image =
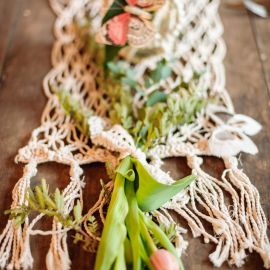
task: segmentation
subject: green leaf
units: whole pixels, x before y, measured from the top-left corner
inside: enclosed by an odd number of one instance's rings
[[[132,264],[133,257],[132,256],[132,250],[130,241],[128,237],[126,237],[124,242],[125,258],[127,264]]]
[[[78,200],[77,203],[74,208],[73,210],[74,216],[76,223],[80,223],[82,218],[82,209],[81,204]]]
[[[122,171],[117,170],[116,172],[120,174],[126,179],[132,182],[135,180],[135,173],[133,169],[129,169],[129,170],[124,172]]]
[[[102,21],[102,24],[106,23],[109,20],[115,16],[120,14],[123,13],[123,8],[126,4],[125,0],[115,0],[110,7],[108,11],[105,15]]]
[[[108,62],[107,65],[108,69],[114,74],[116,75],[121,74],[123,73],[123,69],[122,64],[121,66],[119,62],[115,63],[116,62]]]
[[[37,199],[37,200],[41,209],[44,209],[45,207],[45,202],[43,197],[43,193],[41,187],[37,186],[35,187],[35,191]]]
[[[171,74],[172,70],[171,69],[168,65],[166,60],[165,60],[158,62],[156,69],[151,72],[150,76],[154,83],[157,83],[168,78]]]
[[[117,252],[118,255],[117,256],[115,264],[113,269],[116,270],[124,270],[128,269],[126,267],[125,255],[124,248],[124,242],[123,242]]]
[[[197,178],[194,176],[188,176],[182,179],[177,181],[170,185],[160,183],[150,175],[150,174],[145,168],[138,160],[133,158],[132,160],[134,163],[138,176],[139,181],[138,185],[138,189],[136,193],[136,196],[140,209],[147,212],[155,210],[159,208],[172,198],[174,196],[189,185],[193,181]]]
[[[161,91],[154,91],[148,98],[146,104],[148,106],[153,106],[158,103],[161,102],[166,102],[167,100],[167,96],[169,96],[165,93]]]
[[[155,245],[154,241],[151,236],[144,221],[144,220],[140,214],[139,222],[140,226],[140,233],[143,241],[145,245],[146,250],[149,256],[150,257],[157,249],[156,245]],[[140,212],[141,214],[141,211]]]
[[[58,211],[59,211],[63,210],[61,208],[61,194],[59,189],[57,188],[55,191],[54,197],[56,205]]]
[[[95,217],[94,216],[90,216],[87,221],[88,221],[87,226],[89,231],[94,234],[97,232],[98,228],[98,222],[97,222]]]
[[[41,183],[42,191],[44,194],[48,194],[48,186],[45,179],[43,178],[42,177]]]
[[[140,252],[140,255],[143,261],[147,266],[150,269],[148,270],[153,270],[152,264],[150,262],[149,257],[146,251],[144,244],[144,241],[143,243],[141,236],[140,238],[140,250],[139,248]]]
[[[130,87],[135,88],[137,86],[137,82],[134,80],[130,78],[126,77],[123,77],[121,81],[123,85],[126,85]]]
[[[55,202],[51,199],[49,195],[45,194],[44,195],[44,199],[45,203],[49,208],[50,209],[56,210],[57,208]]]
[[[106,62],[107,63],[113,61],[118,54],[119,52],[123,47],[124,46],[116,46],[106,45],[105,50],[105,59],[104,64],[105,62],[105,68],[107,68]]]
[[[86,136],[90,135],[89,134],[88,118],[92,115],[92,111],[85,108],[80,104],[79,100],[73,99],[71,95],[71,94],[66,91],[62,90],[55,90],[57,96],[62,107],[66,114],[70,116],[75,122],[76,127],[80,130],[80,132]]]

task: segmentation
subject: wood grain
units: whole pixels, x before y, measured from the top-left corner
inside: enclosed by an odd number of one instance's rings
[[[22,3],[18,0],[15,0],[11,2],[3,1],[0,2],[0,18],[2,18],[2,22],[0,25],[0,79],[5,61],[5,57],[7,54],[8,47],[12,46],[11,45],[11,41],[13,37],[14,33],[14,31],[18,22],[18,14],[19,14],[22,7]],[[0,82],[1,84],[1,79]]]
[[[9,17],[12,9],[19,5],[18,10],[15,15],[18,23],[10,23],[10,29],[5,33],[10,36],[6,49],[0,52],[5,60],[4,68],[2,72],[2,81],[0,91],[0,124],[1,128],[0,133],[0,194],[1,198],[0,203],[0,209],[1,217],[0,222],[1,232],[8,218],[2,212],[10,207],[11,199],[11,192],[15,183],[21,178],[23,166],[21,164],[15,165],[14,159],[20,147],[24,146],[29,139],[32,130],[39,126],[41,114],[45,105],[46,100],[43,94],[41,85],[43,78],[50,69],[50,57],[53,40],[52,31],[52,26],[54,21],[54,17],[48,6],[47,1],[26,0],[12,1],[0,1],[3,6],[3,2],[7,3],[3,14],[0,18],[0,26],[9,21]],[[36,263],[34,269],[45,269],[44,264],[44,256],[48,247],[48,241],[41,239],[37,242],[37,238],[33,238],[32,245],[33,253],[36,259]],[[0,40],[0,49],[7,45],[6,38]],[[1,36],[6,35],[2,31]],[[26,16],[29,12],[32,11],[30,15]],[[57,169],[61,172],[61,167]]]
[[[270,30],[270,19],[264,19],[254,16],[253,17],[250,13],[250,17],[252,24],[252,26],[256,40],[259,52],[259,55],[262,63],[264,74],[265,79],[268,89],[270,95],[270,46],[269,42]]]
[[[39,125],[41,114],[46,101],[42,91],[41,83],[44,76],[50,69],[50,55],[53,42],[52,29],[54,18],[46,0],[15,0],[0,2],[0,63],[0,75],[2,79],[0,87],[0,213],[9,208],[11,201],[11,190],[22,174],[22,165],[15,165],[13,161],[18,149],[26,144],[33,129]],[[269,95],[266,82],[269,82],[269,60],[262,61],[262,53],[270,60],[270,45],[269,21],[262,22],[249,16],[246,12],[236,12],[222,6],[221,15],[225,29],[225,39],[228,48],[228,52],[225,62],[227,74],[227,86],[232,97],[237,111],[251,116],[260,121],[264,127],[263,131],[254,138],[261,152],[256,156],[241,155],[241,159],[248,174],[260,191],[265,211],[270,217],[270,202],[268,196],[270,185],[268,178],[270,160],[269,111]],[[208,259],[209,253],[214,250],[214,245],[204,245],[201,239],[193,239],[188,234],[189,246],[183,258],[187,270],[214,269]],[[97,198],[100,187],[99,178],[107,179],[103,164],[91,164],[84,167],[86,178],[86,186],[84,196],[86,207],[91,207]],[[40,165],[38,174],[33,180],[33,184],[37,183],[41,177],[45,177],[53,188],[57,186],[63,188],[68,182],[68,167],[54,163]],[[73,244],[70,237],[70,254],[72,262],[72,269],[93,269],[94,257]],[[49,237],[34,237],[31,242],[32,249],[35,260],[34,269],[42,270],[46,269],[44,261],[49,245]],[[189,170],[183,158],[168,159],[165,165],[175,178],[188,174]],[[212,158],[206,158],[204,168],[218,178],[224,169],[221,160]],[[253,254],[247,258],[247,263],[241,269],[263,269],[263,264],[258,255]],[[0,229],[4,228],[7,218],[1,214],[0,223]],[[45,220],[40,226],[48,229],[50,222]],[[228,269],[228,265],[224,264],[221,269]]]

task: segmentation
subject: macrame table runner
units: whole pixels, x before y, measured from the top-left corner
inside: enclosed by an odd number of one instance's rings
[[[202,237],[205,243],[212,242],[216,247],[214,252],[209,255],[209,259],[217,268],[226,261],[231,265],[241,266],[249,252],[258,252],[266,268],[270,268],[270,245],[267,236],[267,220],[260,203],[260,196],[256,188],[238,165],[237,154],[241,151],[256,155],[257,148],[249,137],[258,133],[261,127],[254,119],[235,113],[229,96],[225,88],[225,78],[223,61],[225,50],[222,34],[223,28],[218,14],[219,0],[168,0],[155,16],[154,24],[158,30],[152,47],[156,52],[139,59],[136,49],[123,50],[122,58],[135,66],[138,82],[142,79],[147,70],[154,70],[159,59],[176,59],[173,65],[173,76],[157,85],[146,90],[146,96],[158,88],[168,92],[179,83],[180,77],[189,81],[195,72],[203,73],[199,83],[207,98],[216,97],[216,105],[210,104],[198,115],[193,123],[178,126],[157,145],[144,153],[136,148],[132,138],[125,129],[119,125],[112,125],[105,119],[111,104],[103,89],[95,83],[95,76],[98,71],[93,56],[86,52],[83,42],[78,37],[74,22],[84,24],[86,18],[91,18],[91,26],[86,30],[95,33],[101,24],[101,15],[103,4],[101,0],[51,0],[50,4],[57,16],[54,29],[56,38],[52,53],[52,69],[45,78],[43,86],[48,101],[43,113],[40,126],[33,131],[29,143],[19,151],[15,161],[25,163],[23,176],[14,187],[12,209],[24,203],[26,190],[30,186],[31,178],[37,174],[37,168],[39,164],[52,161],[70,166],[70,182],[64,190],[65,213],[70,213],[76,199],[81,199],[85,183],[82,165],[94,162],[111,162],[115,167],[124,156],[132,155],[139,159],[158,180],[164,183],[170,183],[174,181],[167,172],[161,171],[162,159],[169,157],[186,157],[189,166],[197,179],[187,189],[176,196],[159,210],[152,213],[159,222],[167,226],[173,221],[168,210],[173,210],[185,219],[194,237]],[[17,228],[10,219],[0,237],[0,267],[9,269],[32,268],[34,259],[31,254],[30,239],[32,235],[51,235],[51,242],[46,261],[48,269],[69,269],[71,264],[69,257],[67,243],[67,232],[62,225],[54,220],[50,231],[42,231],[34,227],[44,215],[40,214],[32,220],[27,218],[24,224]],[[65,114],[52,88],[63,88],[80,101],[82,105],[93,110],[97,114],[89,118],[91,134],[90,140],[77,131],[72,119]],[[203,157],[208,155],[222,158],[226,167],[220,179],[211,176],[202,170]],[[186,230],[177,225],[177,237],[174,243],[180,255],[188,247],[183,235]],[[101,197],[89,213],[100,212],[103,219],[104,198]],[[134,95],[134,104],[139,107],[142,97]],[[205,223],[211,224],[212,231],[206,229]],[[112,188],[113,183],[109,182],[106,187]],[[224,198],[230,196],[230,203]],[[93,236],[93,241],[99,240]]]

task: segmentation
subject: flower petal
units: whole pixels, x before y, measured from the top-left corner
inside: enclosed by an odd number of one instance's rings
[[[127,42],[127,37],[129,25],[130,16],[132,16],[128,13],[123,13],[121,14],[116,16],[111,19],[108,23],[108,35],[111,41],[116,45],[125,45]]]

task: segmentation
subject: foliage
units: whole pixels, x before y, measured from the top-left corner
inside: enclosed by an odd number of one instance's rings
[[[71,228],[75,228],[80,222],[81,218],[81,206],[79,200],[73,210],[72,214],[68,215],[64,213],[64,198],[59,189],[56,189],[54,193],[49,194],[49,188],[44,179],[43,178],[40,185],[35,187],[34,189],[28,188],[25,199],[26,203],[16,208],[11,209],[5,212],[5,214],[9,214],[11,219],[14,219],[16,225],[20,225],[24,223],[27,216],[33,211],[56,218],[63,226]]]
[[[102,234],[101,240],[99,244],[95,265],[95,270],[108,270],[112,268],[113,264],[122,259],[124,248],[124,243],[126,236],[125,219],[127,215],[128,211],[128,203],[125,194],[125,178],[121,174],[117,173],[115,179],[114,188],[111,199]],[[129,159],[124,159],[120,164],[118,170],[121,171],[126,171],[130,169],[131,164]]]
[[[139,85],[135,80],[136,77],[133,70],[125,62],[121,61],[112,63],[108,63],[110,78],[119,82],[116,86],[108,83],[107,93],[111,99],[113,107],[110,111],[110,118],[113,123],[122,125],[133,137],[138,147],[144,150],[154,146],[161,138],[167,135],[177,126],[191,123],[195,119],[197,115],[206,105],[206,99],[202,96],[198,94],[198,90],[194,86],[198,78],[195,76],[189,83],[181,82],[177,87],[167,94],[160,90],[156,90],[146,97],[146,101],[143,107],[139,109],[136,114],[134,113],[133,92],[139,91],[143,94],[142,88],[150,87],[168,78],[172,73],[169,64],[164,60],[158,63],[156,70],[150,72],[146,78],[143,86]]]
[[[133,67],[127,62],[123,60],[117,60],[115,56],[118,54],[119,47],[107,48],[113,46],[103,46],[96,43],[89,33],[86,35],[83,27],[77,26],[79,35],[80,35],[85,49],[93,59],[92,59],[100,70],[95,77],[96,82],[108,97],[104,102],[104,106],[107,106],[110,120],[114,124],[121,124],[133,137],[137,147],[141,148],[144,151],[155,146],[165,137],[179,126],[193,122],[206,105],[207,101],[203,94],[197,86],[200,75],[195,73],[193,78],[189,82],[181,81],[177,87],[169,92],[165,93],[163,89],[157,89],[151,93],[147,94],[145,90],[157,85],[172,76],[172,72],[173,60],[167,60],[163,59],[157,64],[155,69],[147,71],[144,76],[143,82],[138,82],[136,78],[136,73]],[[63,108],[67,114],[73,117],[78,128],[84,135],[89,135],[87,118],[93,114],[90,109],[87,109],[80,105],[79,101],[73,100],[71,95],[64,91],[59,91],[58,96]],[[122,6],[120,2],[115,1],[116,9],[111,9],[105,17],[104,22],[115,15],[109,12],[120,12]],[[141,108],[137,108],[133,97],[138,92],[145,101]],[[107,53],[112,53],[113,57],[107,58]],[[118,50],[114,53],[110,50]]]
[[[194,181],[196,177],[191,175],[184,178],[178,181],[177,181],[170,185],[163,184],[157,181],[146,169],[137,159],[132,159],[135,168],[138,175],[138,187],[136,192],[136,196],[140,209],[147,212],[155,210],[159,208],[163,205],[182,190],[187,187],[190,183]]]
[[[49,188],[47,184],[45,179],[42,179],[41,184],[27,190],[25,198],[25,203],[15,208],[10,209],[4,212],[9,215],[9,218],[13,220],[16,226],[18,226],[24,223],[26,218],[33,212],[55,218],[59,222],[63,225],[63,227],[75,231],[74,239],[74,243],[83,242],[83,248],[88,251],[93,251],[92,245],[93,247],[92,239],[81,229],[81,225],[86,218],[87,222],[87,226],[88,230],[94,234],[96,234],[98,229],[98,224],[94,216],[86,217],[82,216],[82,207],[78,199],[72,210],[68,215],[64,210],[64,197],[58,188],[52,193],[49,193]]]
[[[71,95],[66,91],[62,90],[58,90],[60,91],[56,91],[59,101],[66,114],[70,116],[75,122],[76,127],[78,128],[80,132],[86,136],[89,136],[89,128],[88,121],[89,117],[94,114],[92,112],[81,105],[79,100],[73,99]]]

